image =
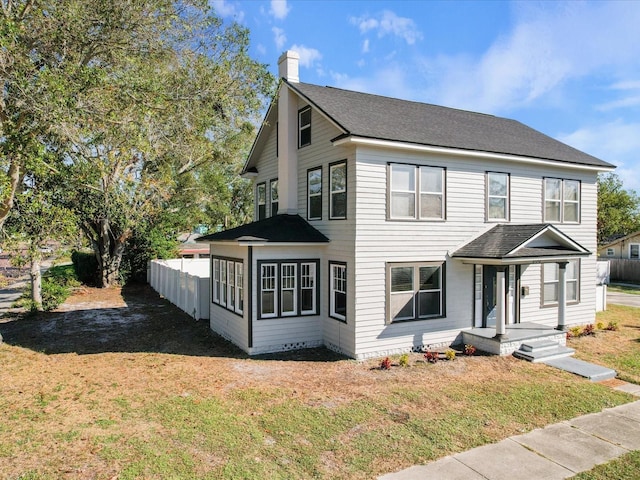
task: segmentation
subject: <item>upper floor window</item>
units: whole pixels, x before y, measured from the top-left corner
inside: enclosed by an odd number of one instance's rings
[[[576,223],[580,222],[580,182],[575,180],[560,179],[552,178],[544,178],[544,220],[549,222]]]
[[[443,264],[437,263],[418,263],[414,264],[389,264],[387,268],[388,287],[387,292],[388,316],[389,322],[408,320],[417,320],[440,317],[444,315],[444,305]]]
[[[271,216],[277,215],[279,206],[278,195],[278,179],[270,180],[270,185],[271,207]]]
[[[545,263],[543,266],[543,295],[542,301],[543,305],[556,305],[559,300],[559,265],[556,263]],[[579,260],[572,260],[567,263],[565,276],[566,290],[566,302],[578,302],[579,298]]]
[[[266,218],[266,183],[261,183],[256,186],[256,192],[257,214],[257,220],[261,220]]]
[[[320,167],[308,171],[307,185],[308,193],[307,218],[310,220],[320,220],[322,217],[322,168]]]
[[[487,202],[486,206],[487,220],[500,220],[509,221],[509,209],[510,205],[509,196],[510,192],[509,175],[505,173],[487,172],[486,179],[487,190],[486,195]]]
[[[347,195],[347,167],[346,160],[330,165],[330,219],[346,219]]]
[[[307,107],[299,111],[299,120],[298,124],[299,128],[298,137],[298,146],[303,147],[311,144],[311,107]]]
[[[346,299],[347,279],[346,264],[330,262],[329,264],[330,276],[330,293],[329,308],[330,316],[339,320],[346,321]]]
[[[389,213],[391,219],[444,219],[445,191],[445,169],[440,167],[419,166],[399,164],[390,164],[389,196],[390,200]]]
[[[632,259],[640,259],[640,244],[630,244],[629,247],[629,258]]]

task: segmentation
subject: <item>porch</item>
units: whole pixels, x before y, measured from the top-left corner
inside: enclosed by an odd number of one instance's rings
[[[479,350],[489,353],[504,356],[510,355],[521,347],[522,343],[543,342],[554,342],[561,346],[566,346],[566,332],[557,329],[552,327],[531,322],[523,322],[515,324],[507,324],[505,334],[496,336],[496,328],[474,328],[462,332],[463,343],[473,345]]]

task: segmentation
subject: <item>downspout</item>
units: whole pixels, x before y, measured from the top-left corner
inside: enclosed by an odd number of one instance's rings
[[[248,292],[247,296],[248,328],[248,347],[249,349],[253,348],[253,280],[254,282],[253,273],[253,247],[248,245]]]

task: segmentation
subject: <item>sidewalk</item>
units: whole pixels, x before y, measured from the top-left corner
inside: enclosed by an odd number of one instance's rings
[[[411,467],[402,471],[381,476],[378,480],[415,480],[420,479],[463,480],[556,480],[568,478],[634,450],[640,450],[640,400],[634,402],[552,425],[522,435],[514,436],[497,443],[483,446],[424,465]],[[624,384],[615,388],[640,397],[640,385]]]
[[[26,286],[29,280],[26,279],[22,279],[4,288],[0,289],[0,315],[10,309],[12,305],[22,294],[23,290]]]

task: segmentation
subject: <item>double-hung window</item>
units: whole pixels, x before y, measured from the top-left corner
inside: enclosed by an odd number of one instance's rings
[[[212,273],[212,302],[238,314],[242,315],[243,311],[243,261],[234,259],[217,257],[211,257]]]
[[[487,202],[486,204],[487,220],[491,221],[496,220],[505,221],[509,221],[509,191],[510,193],[509,175],[505,173],[491,172],[487,172],[486,179],[486,196]]]
[[[444,316],[445,303],[444,298],[444,264],[438,263],[398,264],[393,263],[387,265],[387,274],[388,284],[387,288],[388,322],[392,322],[436,318]]]
[[[271,216],[277,215],[279,206],[278,183],[278,179],[274,179],[270,181],[270,186]]]
[[[630,244],[629,247],[629,259],[636,259],[636,260],[640,259],[640,244]]]
[[[330,219],[346,219],[347,201],[347,166],[346,161],[341,161],[330,165],[329,169],[330,183]]]
[[[266,218],[266,183],[257,184],[256,188],[257,220],[261,220]]]
[[[560,179],[554,178],[544,178],[544,220],[548,222],[571,223],[579,223],[580,219],[580,182],[575,180]]]
[[[307,207],[307,218],[310,220],[318,220],[322,219],[322,168],[318,167],[310,170],[307,173],[308,204]]]
[[[347,279],[346,264],[330,262],[329,264],[330,276],[330,299],[329,303],[330,311],[330,316],[339,320],[346,321],[346,305]]]
[[[400,164],[389,164],[389,196],[390,200],[389,215],[391,219],[403,219],[434,220],[445,219],[445,169],[440,167],[420,166]]]
[[[299,111],[298,116],[298,126],[299,130],[298,135],[298,144],[299,148],[306,146],[311,144],[311,107],[306,107]]]
[[[542,268],[543,274],[543,296],[542,301],[543,305],[557,305],[559,298],[559,265],[556,263],[544,263]],[[565,276],[566,294],[566,302],[579,302],[579,260],[572,260],[567,263]]]
[[[260,275],[259,282],[260,287],[259,298],[259,318],[263,319],[310,315],[316,315],[318,311],[318,260],[276,260],[272,261],[258,261]]]

